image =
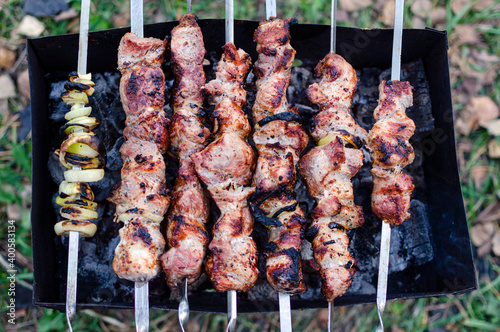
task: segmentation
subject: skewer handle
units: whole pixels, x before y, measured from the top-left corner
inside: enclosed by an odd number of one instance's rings
[[[276,5],[276,0],[266,0],[266,19],[268,19],[268,21],[271,16],[275,17],[277,16]]]
[[[189,13],[187,14],[192,13],[192,4],[191,0],[187,0],[187,13]]]
[[[291,315],[290,296],[289,294],[281,293],[279,293],[279,301],[280,323],[280,332],[292,332],[292,319]]]
[[[234,9],[233,0],[226,0],[225,3],[225,41],[226,43],[231,42],[229,43],[234,43]]]
[[[382,315],[385,309],[386,304],[387,288],[388,273],[389,263],[390,245],[391,235],[391,225],[384,221],[382,221],[381,244],[380,250],[379,265],[378,281],[377,288],[377,308],[379,319],[379,324],[376,331],[383,331],[383,324]]]
[[[331,3],[331,23],[330,44],[330,53],[335,53],[336,51],[336,20],[337,4],[337,0],[332,0]]]
[[[83,75],[87,73],[87,65],[88,43],[89,20],[90,8],[90,0],[82,0],[81,4],[80,27],[79,42],[78,63],[77,70],[78,74]]]
[[[78,255],[79,243],[79,233],[75,231],[71,231],[69,235],[68,263],[67,278],[66,310],[66,315],[68,326],[68,331],[73,332],[71,322],[74,318],[76,313],[77,282]]]
[[[228,325],[226,331],[227,332],[234,332],[236,327],[237,313],[237,292],[233,290],[231,290],[227,292],[227,299],[228,321]]]
[[[333,300],[332,302],[328,302],[328,320],[327,331],[329,332],[333,332],[333,312],[334,312],[333,309],[334,305]]]
[[[145,332],[149,331],[149,282],[135,282],[135,316],[136,332]]]
[[[392,59],[391,76],[391,80],[400,80],[401,57],[402,43],[403,22],[404,8],[404,0],[396,0],[395,5],[395,12],[394,31],[393,42]]]
[[[183,280],[182,291],[182,297],[180,303],[179,301],[178,314],[179,324],[180,324],[182,332],[186,331],[185,330],[184,326],[187,322],[189,318],[190,310],[189,312],[188,291],[188,282],[187,278]]]
[[[143,0],[131,0],[131,13],[130,11],[131,19],[131,32],[138,36],[138,37],[142,38],[144,37],[143,26],[144,25],[143,20]]]

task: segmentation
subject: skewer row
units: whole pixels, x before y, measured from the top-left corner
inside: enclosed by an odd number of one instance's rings
[[[187,302],[187,286],[198,279],[209,240],[204,226],[208,219],[208,203],[198,182],[197,175],[206,184],[222,213],[214,228],[214,239],[209,248],[211,253],[206,267],[207,272],[218,291],[228,291],[229,331],[234,329],[236,306],[235,291],[247,291],[255,284],[257,273],[254,243],[250,236],[253,222],[245,200],[254,192],[249,204],[256,219],[270,228],[267,258],[267,279],[280,293],[280,311],[283,331],[291,331],[290,300],[285,294],[299,294],[306,290],[301,278],[300,249],[308,221],[293,196],[294,179],[300,154],[307,144],[308,136],[295,120],[296,110],[289,108],[285,98],[294,51],[290,44],[289,25],[295,21],[276,19],[273,4],[269,1],[268,20],[262,21],[256,32],[259,56],[255,69],[258,91],[253,111],[256,124],[254,138],[259,155],[253,182],[256,189],[247,188],[253,168],[253,152],[245,141],[250,128],[241,107],[246,93],[241,87],[249,66],[249,57],[243,50],[237,51],[232,42],[232,24],[227,24],[225,52],[221,60],[216,80],[206,85],[202,68],[204,55],[203,40],[194,15],[186,14],[172,33],[172,65],[177,78],[174,88],[174,117],[170,126],[162,110],[163,96],[150,95],[145,99],[139,95],[154,75],[141,72],[145,63],[161,63],[166,42],[143,38],[141,29],[136,40],[124,36],[119,56],[124,89],[133,93],[121,93],[127,116],[126,142],[121,150],[125,163],[122,172],[122,184],[111,199],[117,206],[117,218],[127,226],[119,232],[123,240],[128,237],[126,227],[140,228],[156,241],[154,256],[145,260],[152,262],[150,277],[139,276],[144,266],[144,255],[134,255],[132,271],[126,265],[123,250],[127,251],[127,258],[137,248],[136,244],[119,243],[113,267],[120,276],[136,282],[136,287],[146,287],[136,293],[136,313],[141,310],[142,318],[136,315],[137,330],[147,330],[147,282],[158,272],[158,262],[164,243],[158,227],[169,205],[168,191],[164,187],[165,178],[158,173],[165,168],[161,154],[165,153],[168,143],[165,137],[170,136],[171,151],[180,161],[180,169],[174,190],[173,206],[168,215],[168,249],[161,260],[171,289],[183,289],[183,307]],[[341,57],[335,55],[334,12],[332,8],[332,51],[317,67],[318,76],[323,75],[323,82],[309,88],[308,95],[312,102],[321,105],[315,127],[311,133],[319,145],[302,158],[300,170],[312,195],[318,199],[318,206],[313,214],[312,234],[316,261],[322,266],[323,291],[329,303],[346,291],[352,281],[354,261],[347,250],[348,241],[345,231],[363,224],[363,212],[353,203],[352,184],[346,184],[361,166],[363,157],[359,149],[367,134],[355,122],[344,129],[344,124],[354,121],[349,113],[349,107],[355,88],[355,72]],[[57,152],[64,166],[89,168],[92,172],[67,172],[67,182],[100,180],[104,174],[94,169],[104,166],[92,135],[78,135],[79,127],[94,128],[87,111],[78,106],[68,113],[70,120],[65,130],[80,147],[76,154],[70,141]],[[234,286],[236,271],[222,272],[221,268],[229,266],[228,257],[217,258],[224,248],[236,245],[232,240],[217,247],[214,241],[225,226],[226,217],[229,229],[249,227],[243,236],[250,245],[240,255],[251,264],[243,270],[255,271],[252,278],[244,275],[245,287]],[[210,134],[203,124],[203,89],[211,95],[217,111],[214,141],[206,148]],[[87,198],[80,199],[86,207],[75,207],[75,197],[58,197],[57,203],[63,205],[62,214],[70,207],[73,212],[88,219],[97,218],[91,211],[97,207]],[[63,98],[69,104],[81,105],[84,100],[82,93],[92,90],[90,77],[74,78],[73,89]],[[156,183],[148,187],[147,181],[152,179],[138,156],[158,162]],[[143,189],[144,199],[128,200],[126,190],[132,191],[135,184]],[[143,58],[153,43],[164,43],[156,58]],[[240,227],[226,213],[235,212],[234,205],[240,204]],[[328,251],[335,254],[343,252],[341,261],[323,260]],[[188,252],[179,248],[188,236],[193,236]],[[227,210],[222,206],[243,192],[243,196]],[[149,206],[158,194],[160,207],[151,213]],[[201,249],[193,260],[192,244],[201,244]],[[280,57],[280,66],[271,71],[267,66]],[[62,193],[75,191],[74,185],[63,184]],[[378,146],[371,135],[370,148],[374,151]],[[152,119],[160,122],[162,129],[154,129]],[[289,240],[294,233],[298,241],[284,242],[284,235]],[[334,86],[349,80],[353,86]],[[131,103],[138,101],[142,108],[134,109]],[[314,177],[318,172],[324,175],[320,182]],[[325,174],[331,174],[329,184],[324,182]],[[240,162],[248,168],[241,169],[233,162]],[[221,241],[227,241],[232,235],[220,236]],[[185,263],[194,265],[194,270],[186,269]],[[324,170],[317,170],[318,165],[331,167]],[[280,81],[272,76],[281,71]],[[409,107],[411,103],[402,102],[401,108]],[[235,83],[241,91],[234,95]],[[132,8],[143,8],[133,1]],[[412,187],[405,194],[408,202]],[[268,98],[279,96],[277,103]],[[239,140],[242,148],[233,148]],[[323,249],[325,242],[334,246]],[[81,185],[81,195],[88,195]],[[332,163],[321,165],[325,158]],[[333,116],[340,122],[330,122]],[[283,176],[288,168],[288,178]],[[403,214],[401,223],[408,216]]]

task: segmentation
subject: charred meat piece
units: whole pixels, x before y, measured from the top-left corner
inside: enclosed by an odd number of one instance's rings
[[[115,256],[112,265],[113,270],[120,278],[136,282],[145,282],[155,277],[160,271],[160,266],[158,263],[158,257],[162,252],[165,245],[165,241],[160,231],[160,224],[143,217],[137,217],[129,220],[125,227],[119,229],[120,241],[115,250]]]
[[[179,159],[179,170],[175,181],[172,206],[168,214],[167,238],[168,250],[161,258],[163,269],[166,275],[168,287],[176,290],[185,278],[190,284],[198,279],[202,272],[202,265],[209,239],[205,226],[209,216],[209,203],[194,169],[191,155],[204,149],[208,141],[210,131],[203,125],[204,113],[202,106],[204,96],[203,87],[206,82],[203,66],[205,51],[203,37],[195,15],[187,14],[180,19],[179,24],[172,30],[171,39],[171,64],[175,77],[173,89],[172,105],[174,113],[169,130],[172,154]]]
[[[268,282],[279,292],[291,294],[302,294],[306,289],[303,279],[301,257],[300,253],[306,225],[306,219],[302,210],[295,199],[294,190],[296,179],[296,167],[301,153],[308,143],[308,136],[298,122],[275,118],[282,113],[298,114],[298,109],[290,108],[286,99],[286,91],[290,83],[292,65],[296,53],[290,44],[289,25],[296,23],[295,19],[283,20],[272,18],[259,23],[254,35],[259,56],[254,68],[257,91],[255,103],[253,107],[253,117],[256,124],[253,138],[258,152],[258,159],[253,181],[256,191],[251,200],[252,211],[257,220],[269,227],[268,236],[268,245],[266,249],[266,274]]]
[[[251,182],[256,159],[253,151],[246,140],[250,130],[248,120],[242,109],[246,99],[246,92],[242,86],[250,67],[250,57],[243,50],[239,50],[231,43],[226,43],[221,60],[218,65],[215,79],[205,85],[205,90],[209,93],[211,101],[216,107],[213,114],[216,140],[201,151],[192,156],[196,171],[209,190],[221,213],[213,229],[213,238],[210,243],[206,271],[216,290],[222,292],[231,290],[247,292],[255,285],[258,275],[256,246],[251,236],[253,229],[253,219],[248,206],[247,199],[256,189],[248,186]]]
[[[400,225],[411,216],[408,211],[410,205],[411,194],[414,188],[411,175],[403,174],[403,168],[412,163],[414,159],[414,152],[409,140],[415,129],[415,123],[406,115],[405,110],[413,104],[412,87],[408,82],[394,81],[383,81],[379,87],[379,104],[374,112],[374,117],[377,122],[370,131],[367,138],[367,145],[370,150],[373,164],[372,173],[374,186],[372,194],[372,211],[385,222],[395,225]]]
[[[307,91],[309,99],[320,106],[320,111],[314,118],[311,134],[319,145],[305,154],[300,161],[300,172],[311,195],[316,199],[317,205],[311,215],[312,223],[308,233],[313,235],[312,242],[314,257],[320,268],[323,295],[330,302],[344,294],[350,286],[354,277],[355,262],[348,249],[349,241],[347,230],[361,226],[364,222],[362,209],[354,203],[354,194],[351,179],[363,165],[363,151],[348,146],[360,147],[362,141],[367,135],[366,131],[359,126],[352,117],[349,110],[355,91],[357,82],[356,73],[350,64],[337,54],[330,53],[316,66],[316,74],[321,77],[321,81],[310,86]]]
[[[140,38],[129,32],[121,40],[118,55],[118,67],[122,74],[120,85],[120,95],[126,116],[125,141],[120,149],[123,162],[121,173],[121,182],[108,200],[116,204],[116,217],[125,224],[119,231],[120,241],[115,250],[115,255],[112,266],[117,275],[121,278],[136,282],[146,282],[155,277],[160,270],[159,258],[166,243],[159,229],[161,223],[170,203],[169,193],[166,187],[165,164],[162,154],[166,152],[168,145],[167,119],[163,110],[165,82],[160,66],[163,60],[167,41],[151,38]]]

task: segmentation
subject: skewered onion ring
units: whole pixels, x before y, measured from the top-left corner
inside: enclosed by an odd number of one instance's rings
[[[71,183],[66,181],[62,181],[59,187],[59,193],[62,198],[69,196],[73,196],[80,195],[79,197],[87,200],[92,201],[94,200],[94,196],[93,192],[88,184],[84,183]]]
[[[64,218],[71,220],[80,220],[97,219],[99,214],[95,211],[79,207],[67,206],[69,207],[62,207],[60,210],[60,215]]]
[[[74,104],[71,108],[70,112],[66,113],[65,115],[65,119],[68,120],[72,120],[72,119],[84,116],[88,116],[91,114],[92,108],[90,107],[83,107],[84,104],[83,104],[77,103],[79,104]]]
[[[68,236],[70,231],[75,231],[79,233],[80,237],[92,237],[95,233],[97,229],[96,225],[90,221],[84,220],[75,221],[73,220],[64,220],[55,224],[54,229],[57,235]]]
[[[68,170],[64,172],[64,176],[66,181],[75,183],[82,182],[96,182],[101,180],[104,176],[104,170],[102,169],[93,169],[79,170],[75,170],[71,169],[73,170]]]
[[[97,210],[98,206],[98,204],[94,202],[85,199],[79,198],[77,198],[77,195],[72,195],[65,198],[58,196],[55,201],[56,203],[57,204],[63,207],[80,207],[95,211]]]

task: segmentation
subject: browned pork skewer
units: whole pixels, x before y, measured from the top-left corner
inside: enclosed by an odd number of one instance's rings
[[[215,109],[213,113],[215,120],[216,140],[205,149],[192,156],[196,171],[207,187],[220,210],[221,214],[213,229],[213,238],[209,246],[209,254],[206,270],[216,290],[222,292],[233,290],[246,292],[252,288],[256,282],[258,275],[256,246],[251,236],[253,228],[253,219],[247,204],[247,199],[256,189],[252,187],[246,187],[251,181],[256,159],[253,151],[246,140],[250,131],[250,125],[242,108],[246,101],[246,92],[242,86],[250,67],[250,56],[242,50],[238,50],[232,43],[225,43],[223,56],[217,67],[216,78],[207,84],[205,88],[212,98]]]
[[[319,145],[303,156],[300,162],[300,172],[306,183],[309,193],[317,200],[317,205],[312,214],[312,225],[308,232],[313,239],[313,250],[315,259],[319,266],[322,279],[322,291],[329,303],[336,298],[343,295],[351,285],[355,270],[353,258],[348,250],[349,241],[346,231],[361,226],[364,222],[362,208],[354,204],[354,197],[351,179],[359,170],[363,164],[363,153],[359,148],[367,132],[357,124],[350,114],[349,108],[356,89],[357,80],[356,73],[350,64],[337,54],[330,53],[316,66],[316,74],[321,77],[321,81],[310,86],[307,91],[308,98],[314,103],[320,105],[320,112],[314,117],[311,134]]]
[[[120,95],[126,115],[125,141],[120,149],[123,162],[120,186],[114,190],[113,195],[109,200],[116,204],[116,215],[125,225],[120,230],[120,242],[116,248],[112,267],[119,277],[136,282],[145,282],[155,277],[160,270],[159,257],[162,254],[165,242],[159,228],[170,202],[165,181],[165,165],[162,155],[168,146],[167,119],[163,110],[165,83],[164,76],[160,66],[162,62],[167,42],[153,38],[140,38],[128,32],[121,40],[118,52],[118,68],[122,74],[120,85]]]
[[[167,278],[167,284],[172,289],[177,289],[185,278],[190,285],[200,277],[209,239],[205,226],[209,215],[209,204],[194,168],[191,155],[204,149],[208,141],[210,131],[203,125],[204,113],[202,106],[204,95],[202,88],[206,82],[203,66],[205,51],[201,30],[196,21],[197,17],[193,14],[186,14],[180,20],[179,25],[172,30],[171,41],[171,47],[172,55],[171,62],[175,77],[173,96],[173,105],[174,113],[169,131],[172,151],[179,161],[179,170],[174,186],[172,206],[168,214],[167,238],[168,242],[168,250],[161,258],[163,268]]]
[[[413,105],[412,87],[408,82],[396,81],[382,81],[379,87],[379,106],[374,110],[375,125],[370,131],[367,138],[367,145],[371,152],[373,167],[371,171],[374,185],[372,195],[372,211],[385,222],[394,225],[400,225],[411,216],[408,211],[410,205],[411,194],[414,188],[411,176],[402,172],[403,168],[412,163],[414,159],[414,151],[409,141],[415,130],[415,123],[405,114],[405,109]]]
[[[253,180],[256,190],[251,205],[255,218],[269,227],[268,236],[268,245],[265,252],[267,281],[279,292],[293,295],[303,293],[306,289],[303,279],[301,258],[300,254],[306,222],[304,212],[298,204],[293,193],[296,180],[296,165],[302,151],[308,143],[308,136],[296,120],[298,116],[298,109],[290,108],[286,99],[286,91],[290,82],[292,64],[295,56],[295,50],[290,46],[289,25],[296,23],[295,19],[284,20],[273,18],[261,22],[254,36],[259,57],[254,69],[257,79],[257,93],[253,111],[253,117],[256,124],[253,138],[259,155]]]

